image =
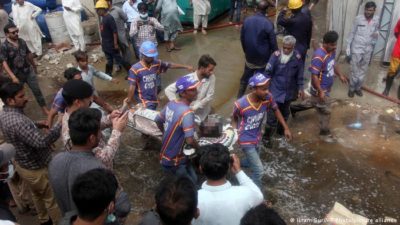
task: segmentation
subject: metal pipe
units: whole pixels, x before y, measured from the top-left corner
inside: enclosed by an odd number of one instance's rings
[[[224,23],[226,24],[217,25],[209,27],[206,29],[209,30],[218,29],[227,27],[231,26],[240,25],[243,23],[235,23],[229,24],[231,23]],[[194,29],[188,29],[190,30],[185,30],[180,33],[184,34],[193,32]]]
[[[226,23],[218,25],[212,26],[207,28],[207,30],[211,30],[223,28],[231,26],[240,25],[242,25],[242,22],[238,22],[240,23]],[[185,30],[180,33],[183,34],[190,33],[194,31],[194,29],[187,29],[189,30]],[[272,17],[276,15],[276,11],[275,13],[272,13],[268,14],[268,17]]]
[[[371,89],[364,86],[363,85],[362,89],[367,92],[376,96],[384,99],[389,101],[400,105],[400,100],[398,99],[393,98],[388,96],[386,96]]]

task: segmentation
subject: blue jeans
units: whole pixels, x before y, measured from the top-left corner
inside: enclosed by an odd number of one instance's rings
[[[119,218],[125,218],[130,212],[132,207],[127,193],[125,191],[121,191],[118,195],[115,200],[115,212],[114,210],[115,215]]]
[[[140,60],[140,55],[138,46],[136,46],[136,43],[135,36],[129,36],[129,41],[131,42],[133,50],[134,50],[134,53],[137,60]],[[128,28],[128,32],[129,32],[131,27],[131,23],[129,21],[127,24]]]
[[[130,42],[131,40],[132,47],[134,51],[135,56],[137,60],[140,60],[140,54],[139,50],[140,46],[138,46],[137,47],[136,42],[134,35],[133,37],[130,37]]]
[[[191,162],[187,162],[190,164],[184,164],[177,166],[168,166],[162,165],[163,171],[168,174],[172,174],[178,176],[183,176],[188,177],[196,186],[197,184],[197,176],[193,167],[190,163]]]
[[[233,22],[233,18],[236,11],[236,13],[235,21],[236,23],[240,22],[241,11],[242,5],[242,0],[231,0],[230,10],[229,12],[230,18],[230,22]],[[235,6],[236,3],[236,8]]]
[[[254,146],[243,146],[245,147],[241,147],[246,156],[246,158],[241,161],[241,165],[244,167],[250,167],[250,168],[252,172],[251,176],[250,176],[254,183],[261,189],[262,187],[262,183],[261,181],[263,174],[264,169],[260,158],[258,149]]]

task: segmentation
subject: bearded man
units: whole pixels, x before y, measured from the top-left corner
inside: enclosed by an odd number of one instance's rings
[[[296,42],[295,36],[288,35],[283,38],[283,45],[282,49],[274,52],[270,58],[265,70],[265,74],[267,77],[271,77],[270,91],[276,103],[286,122],[290,113],[290,103],[298,98],[296,97],[304,98],[303,83],[303,64],[301,54],[294,49]],[[271,147],[271,136],[277,131],[277,135],[284,135],[284,128],[279,124],[273,112],[267,112],[267,124],[263,139],[264,143],[267,147]]]

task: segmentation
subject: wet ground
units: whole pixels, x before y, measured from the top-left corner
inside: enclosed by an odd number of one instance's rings
[[[293,142],[287,143],[276,139],[274,149],[262,149],[261,154],[266,174],[263,179],[265,197],[274,203],[275,207],[289,224],[300,224],[295,218],[323,218],[330,210],[335,202],[339,202],[354,212],[371,219],[379,219],[387,216],[400,220],[400,166],[400,155],[398,151],[400,144],[400,135],[394,132],[400,128],[400,122],[393,119],[398,108],[393,104],[366,93],[363,98],[347,99],[347,87],[337,82],[331,97],[339,99],[334,105],[331,122],[332,130],[338,138],[338,143],[326,143],[319,139],[317,118],[314,110],[299,113],[295,119],[290,118],[289,125],[294,135]],[[215,112],[229,118],[233,106],[244,64],[239,38],[239,30],[232,26],[221,29],[209,31],[208,36],[188,34],[182,35],[178,38],[178,44],[184,48],[180,51],[167,53],[162,45],[160,45],[160,58],[168,61],[195,66],[201,54],[209,54],[218,61],[215,73],[217,78],[216,97],[214,104]],[[153,206],[154,189],[163,176],[158,160],[159,143],[155,141],[143,151],[144,144],[139,133],[127,128],[122,138],[122,145],[115,159],[115,169],[122,186],[129,193],[133,208],[127,224],[135,224],[142,213]],[[112,104],[119,105],[125,96],[127,87],[123,73],[116,76],[122,82],[117,86],[97,79],[96,84],[99,94]],[[367,84],[377,90],[383,90],[383,84],[378,82],[385,74],[386,70],[374,62],[370,70]],[[59,83],[43,75],[39,80],[49,103]],[[322,3],[314,12],[314,21],[318,21],[314,38],[318,40],[324,31],[325,17]],[[181,70],[171,70],[163,75],[162,82],[164,87],[188,72]],[[35,102],[31,101],[28,106],[28,114],[35,118],[41,118]],[[363,126],[362,130],[348,130],[347,125],[356,121],[358,117]],[[32,217],[26,219],[20,224],[34,224]],[[102,63],[95,64],[97,68],[104,69],[104,58]],[[348,73],[348,65],[343,63],[341,68]],[[161,100],[166,98],[161,93]],[[240,155],[240,150],[234,150]],[[378,221],[374,224],[384,224]]]

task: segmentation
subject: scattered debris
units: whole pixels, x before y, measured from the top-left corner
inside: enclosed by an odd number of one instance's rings
[[[55,50],[57,52],[63,52],[67,50],[71,49],[71,44],[69,43],[63,42],[65,43],[56,44],[56,45],[54,44],[50,44],[49,46],[50,50]]]
[[[58,65],[59,64],[59,60],[55,59],[49,61],[50,64],[54,64]]]
[[[361,130],[363,128],[363,124],[360,122],[354,122],[356,123],[352,123],[347,126],[348,128],[357,130]]]
[[[51,57],[47,54],[43,56],[42,59],[45,60],[49,60],[50,58]]]
[[[351,211],[336,201],[333,208],[326,217],[326,222],[328,222],[323,224],[331,224],[342,225],[346,224],[359,225],[367,225],[368,221],[369,221],[368,218],[363,217],[363,216],[352,213]],[[350,223],[348,222],[351,221]]]
[[[391,114],[395,111],[394,110],[390,108],[388,109],[386,109],[386,113]]]
[[[96,54],[92,54],[91,56],[91,60],[92,59],[94,63],[98,61],[99,60],[99,56]]]
[[[370,112],[370,110],[366,109],[362,110],[362,113],[365,114],[369,114]]]

